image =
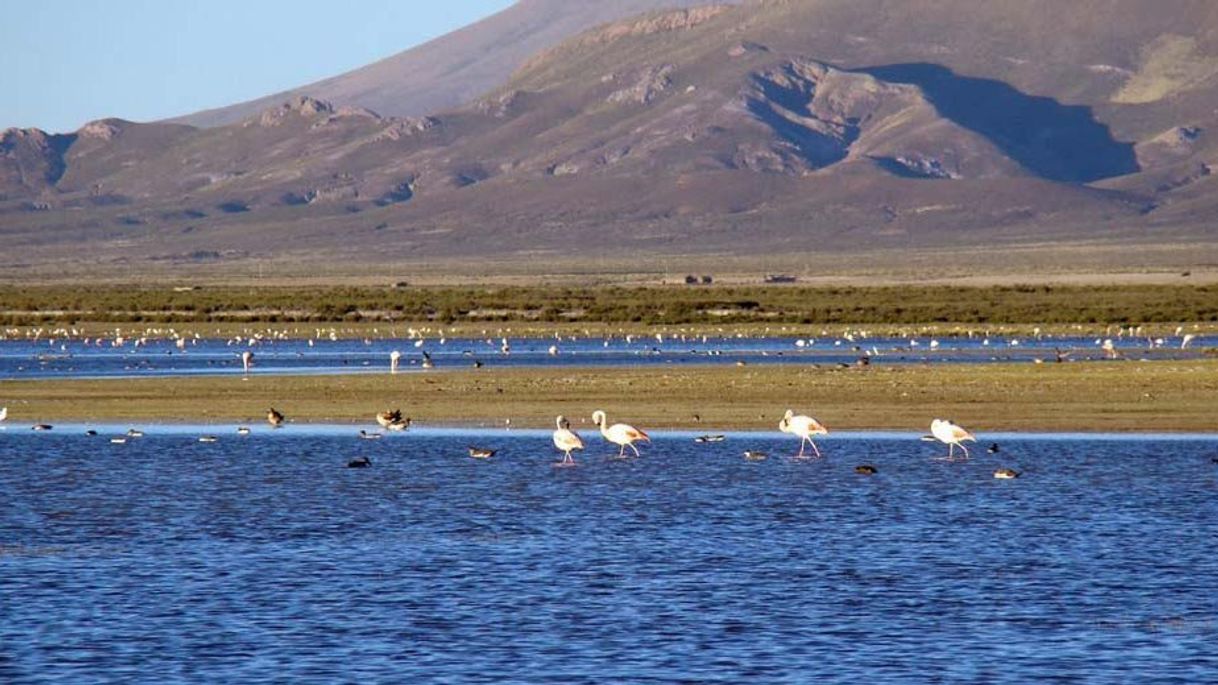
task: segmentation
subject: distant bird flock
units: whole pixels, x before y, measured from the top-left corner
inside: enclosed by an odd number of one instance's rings
[[[140,332],[118,330],[91,338],[75,328],[37,329],[20,332],[16,329],[0,330],[0,340],[8,340],[22,334],[27,339],[46,342],[64,353],[69,342],[99,347],[140,348],[156,338],[169,339],[179,355],[203,341],[198,334],[183,333],[170,328],[149,328]],[[866,340],[875,338],[873,331],[849,328],[834,336],[824,330],[818,344],[853,350],[860,356],[854,367],[866,367],[874,359],[893,352],[906,352],[923,349],[936,352],[946,347],[925,333],[920,341],[912,331],[887,350]],[[1188,349],[1198,337],[1177,327],[1174,337],[1156,337],[1136,326],[1110,328],[1094,341],[1094,348],[1103,358],[1118,359],[1139,348],[1129,343],[1145,341],[1145,349],[1169,348]],[[825,458],[815,439],[830,434],[827,427],[811,416],[787,410],[777,424],[778,432],[799,439],[799,448],[792,458],[798,460]],[[605,411],[597,410],[590,417],[605,443],[619,448],[614,459],[641,458],[639,446],[652,443],[647,432],[628,423],[611,423]],[[930,432],[921,439],[947,446],[946,460],[971,459],[968,443],[977,443],[976,435],[952,421],[936,418],[929,424]],[[242,376],[247,377],[255,370],[255,347],[292,339],[296,331],[269,329],[228,338],[227,345],[245,347],[234,356],[240,361]],[[406,343],[419,351],[409,363],[427,371],[436,368],[436,360],[424,346],[432,342],[445,346],[456,329],[409,328]],[[565,416],[557,416],[551,442],[563,457],[553,466],[567,468],[577,466],[574,455],[587,447]],[[607,335],[602,342],[606,348],[617,337],[628,345],[646,344],[648,354],[660,351],[657,346],[671,343],[707,344],[708,336],[672,332],[646,337],[631,334]],[[1018,348],[1029,341],[1053,338],[1036,328],[1028,339],[996,331],[967,331],[967,339],[977,340],[982,348]],[[374,418],[381,431],[400,432],[410,429],[413,421],[396,408],[378,412]],[[506,357],[514,352],[509,330],[483,330],[478,342]],[[322,341],[336,342],[354,331],[317,328],[307,339],[308,348]],[[578,335],[554,335],[556,342],[543,349],[549,357],[578,354],[574,345],[564,349],[559,343],[578,341]],[[271,406],[264,415],[267,425],[277,430],[288,424],[288,416]],[[1032,359],[1038,364],[1067,361],[1075,351],[1054,348],[1051,357]],[[491,461],[498,450],[469,445],[469,458]],[[404,354],[395,348],[389,354],[389,373],[400,373]],[[135,429],[109,439],[113,444],[125,444],[144,435]],[[770,457],[764,452],[751,448],[743,452],[744,460],[757,463]],[[698,443],[719,443],[727,439],[725,435],[709,433],[693,438]],[[807,350],[818,345],[817,337],[792,340],[797,350]],[[1002,467],[992,474],[998,479],[1014,479],[1022,474]],[[360,429],[357,438],[378,441],[385,433]],[[859,475],[876,475],[879,469],[868,463],[854,467]],[[0,406],[0,431],[8,425],[9,408]],[[221,441],[219,435],[199,435],[198,442],[207,444]],[[353,468],[371,467],[371,460],[361,459],[350,462]],[[363,340],[368,345],[382,331],[374,328]],[[53,426],[43,423],[32,425],[34,431],[51,431]],[[240,437],[252,434],[248,425],[236,429]],[[992,455],[1000,453],[996,442],[985,451]],[[484,362],[474,357],[472,365],[480,369]],[[723,351],[711,349],[704,354],[721,355]],[[785,333],[766,329],[764,335]],[[583,331],[585,337],[593,337],[592,331]],[[765,356],[782,352],[761,352]],[[471,350],[462,354],[475,357]]]

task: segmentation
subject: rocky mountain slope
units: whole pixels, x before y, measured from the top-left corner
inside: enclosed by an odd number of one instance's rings
[[[504,83],[466,104],[420,117],[389,116],[355,105],[300,94],[229,125],[212,128],[102,120],[66,136],[11,129],[0,136],[0,235],[11,247],[0,270],[59,259],[170,264],[243,260],[408,262],[431,259],[574,260],[674,254],[791,254],[906,247],[1023,245],[1062,242],[1213,242],[1215,127],[1218,110],[1218,8],[1209,2],[1180,0],[1166,13],[1147,0],[1096,0],[978,3],[971,0],[778,0],[656,12],[597,27],[532,56]]]
[[[467,27],[356,70],[289,91],[246,102],[182,117],[173,121],[203,127],[233,124],[276,105],[304,96],[360,107],[395,116],[421,116],[457,107],[504,83],[515,69],[535,53],[594,26],[650,11],[702,4],[707,0],[520,0],[506,10]]]

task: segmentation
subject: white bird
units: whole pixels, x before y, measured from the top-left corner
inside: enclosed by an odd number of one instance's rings
[[[395,350],[390,353],[391,374],[395,374],[398,373],[400,362],[402,355],[400,351]]]
[[[243,372],[248,375],[252,361],[254,356],[253,352],[246,350],[248,351],[243,352],[241,356],[243,367]]]
[[[0,422],[6,421],[8,414],[8,407],[0,407]]]
[[[936,419],[931,422],[931,434],[936,440],[949,446],[949,453],[948,458],[954,458],[954,448],[958,446],[965,452],[965,458],[969,458],[969,452],[962,442],[969,441],[977,442],[975,436],[963,428],[947,420]]]
[[[558,416],[556,420],[557,429],[553,432],[553,442],[557,449],[564,452],[564,459],[555,466],[568,467],[576,465],[571,453],[576,450],[584,450],[584,444],[581,438],[574,432],[570,430],[568,420],[563,416]]]
[[[644,432],[626,424],[615,424],[607,427],[607,418],[604,411],[598,410],[592,414],[592,421],[598,426],[603,437],[608,441],[619,446],[619,457],[624,457],[624,450],[628,445],[634,452],[636,456],[641,456],[633,443],[641,441],[650,442],[649,436]]]
[[[811,445],[818,458],[822,456],[812,439],[812,435],[828,435],[828,429],[811,416],[802,415],[796,416],[792,410],[787,410],[779,425],[780,431],[801,437],[800,450],[796,458],[804,459],[805,442]]]
[[[1195,335],[1190,333],[1183,336],[1181,344],[1181,349],[1187,348],[1190,343],[1195,339]]]

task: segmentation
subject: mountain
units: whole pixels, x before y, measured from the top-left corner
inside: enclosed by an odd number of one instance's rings
[[[367,108],[388,116],[423,116],[459,106],[502,84],[520,64],[537,52],[596,25],[649,11],[702,4],[707,0],[521,0],[509,8],[482,21],[354,71],[299,88],[247,102],[181,117],[172,121],[206,128],[239,122],[266,109],[302,96]]]
[[[1215,243],[1214,127],[1218,122],[1218,5],[1179,0],[1168,13],[1149,0],[1025,0],[1019,3],[978,3],[973,0],[776,0],[656,11],[595,27],[530,56],[505,80],[471,101],[423,116],[392,116],[350,103],[297,94],[231,124],[209,128],[103,120],[66,136],[14,129],[0,136],[0,239],[10,246],[0,271],[17,273],[63,265],[217,269],[257,261],[359,273],[433,262],[490,260],[562,271],[697,255],[784,256],[976,249],[999,255],[1039,245],[1054,260],[1063,246],[1127,246],[1135,262],[1150,246],[1177,246],[1187,259],[1211,260]]]

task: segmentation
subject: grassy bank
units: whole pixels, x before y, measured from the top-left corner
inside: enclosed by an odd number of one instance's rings
[[[679,369],[488,369],[390,375],[252,377],[0,382],[0,405],[10,405],[10,429],[39,421],[194,422],[260,422],[269,405],[281,409],[294,421],[371,423],[376,411],[396,406],[422,424],[504,425],[546,427],[558,413],[569,415],[578,427],[594,409],[605,409],[613,420],[627,420],[645,428],[772,429],[787,407],[815,414],[832,429],[925,429],[932,417],[947,417],[981,431],[1218,431],[1214,400],[1218,393],[1218,360],[1185,362],[952,365],[829,369],[766,367],[687,367]]]
[[[89,288],[58,286],[0,286],[0,325],[75,324],[82,322],[201,324],[311,323],[371,324],[386,323],[496,323],[572,325],[834,325],[838,324],[885,325],[949,323],[968,325],[1146,324],[1184,322],[1218,322],[1218,285],[1008,286],[999,287],[907,286],[871,287],[747,286],[677,286],[633,287],[263,287],[210,286],[181,292],[170,287],[98,286]]]

